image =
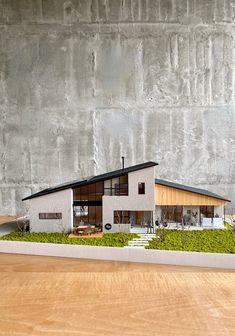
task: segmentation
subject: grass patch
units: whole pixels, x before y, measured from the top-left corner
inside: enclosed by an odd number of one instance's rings
[[[208,252],[221,253],[235,253],[235,235],[233,235],[231,230],[214,230],[191,231],[171,230],[165,230],[166,235],[164,240],[160,242],[160,239],[154,239],[150,241],[148,249],[170,250],[183,251]],[[0,240],[21,241],[31,242],[63,244],[84,245],[99,246],[122,247],[127,245],[128,241],[138,236],[137,234],[125,233],[114,233],[104,234],[103,237],[79,238],[69,238],[68,234],[58,233],[31,233],[13,232],[0,238]]]
[[[0,237],[0,240],[20,241],[33,242],[48,243],[65,244],[82,245],[101,246],[122,247],[128,244],[128,241],[138,236],[136,234],[126,233],[120,233],[104,234],[103,237],[91,238],[68,238],[68,234],[58,233],[31,233],[13,232],[4,236]]]
[[[224,227],[225,225],[226,229],[231,231],[232,229],[231,225],[227,222],[224,222]]]
[[[185,251],[205,252],[224,253],[235,253],[235,237],[230,230],[218,230],[212,229],[214,230],[191,231],[171,230],[167,230],[166,235],[164,241],[161,242],[160,239],[155,239],[150,241],[148,249],[170,250]],[[185,244],[182,244],[182,241],[185,241]]]

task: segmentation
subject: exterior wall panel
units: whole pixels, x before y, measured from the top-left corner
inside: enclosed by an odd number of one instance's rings
[[[211,197],[190,192],[166,186],[158,185],[159,184],[155,185],[155,199],[156,205],[179,205],[192,206],[209,205],[220,206],[225,204],[225,201]]]
[[[32,232],[70,232],[73,224],[73,213],[72,206],[73,198],[72,189],[65,190],[35,198],[30,200],[30,227]],[[39,219],[39,213],[62,213],[62,219]]]

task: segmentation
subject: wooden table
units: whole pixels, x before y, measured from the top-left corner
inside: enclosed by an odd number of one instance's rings
[[[28,335],[39,336],[134,336],[230,336],[235,335],[235,271],[229,270],[147,264],[75,259],[37,256],[0,254],[0,282],[1,294],[0,317],[0,336],[24,336]]]

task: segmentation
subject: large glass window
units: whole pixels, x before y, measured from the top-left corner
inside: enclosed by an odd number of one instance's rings
[[[102,181],[100,182],[95,183],[96,187],[96,200],[102,200],[102,197],[104,193],[104,184]]]
[[[81,225],[88,224],[88,206],[74,206],[74,225]]]
[[[100,201],[102,200],[103,192],[103,182],[96,182],[98,183],[93,183],[85,186],[79,187],[74,189],[74,201],[89,201],[87,200],[94,201]]]
[[[104,183],[104,195],[112,196],[112,180],[105,180]]]
[[[96,224],[96,206],[89,206],[88,209],[89,220],[89,224],[93,224],[92,225]]]
[[[74,226],[81,225],[85,225],[89,224],[98,226],[102,224],[102,206],[95,206],[91,205],[85,206],[78,205],[80,206],[75,205],[74,208]]]
[[[83,200],[87,200],[89,199],[89,195],[88,186],[87,184],[86,186],[84,186],[80,188],[80,199]]]
[[[201,218],[205,217],[206,218],[213,218],[214,216],[214,206],[201,206],[200,209]]]
[[[183,207],[181,206],[161,206],[161,219],[164,221],[174,222],[179,223],[182,221],[183,209]]]
[[[126,224],[130,223],[130,215],[129,211],[123,211],[118,210],[114,211],[114,224]]]
[[[124,176],[120,176],[119,181],[119,192],[120,196],[123,195],[128,195],[128,175],[122,175]]]
[[[119,177],[104,181],[104,195],[115,196],[123,196],[128,195],[128,175],[124,175]]]
[[[121,196],[128,195],[128,175],[124,175],[116,178],[99,182],[94,183],[84,186],[78,187],[74,189],[74,201],[101,201],[103,195],[116,196]]]
[[[96,206],[96,223],[97,225],[101,225],[102,223],[102,206]]]
[[[95,184],[90,184],[88,187],[88,196],[89,200],[96,200],[96,184],[94,183]]]

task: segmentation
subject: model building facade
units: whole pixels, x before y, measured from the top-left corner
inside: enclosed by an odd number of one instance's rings
[[[130,232],[133,227],[142,227],[148,225],[154,226],[162,221],[181,223],[186,213],[190,218],[191,225],[200,226],[206,218],[212,223],[214,218],[224,218],[224,205],[228,199],[203,189],[194,188],[155,178],[156,162],[148,162],[110,172],[105,174],[90,177],[62,184],[39,192],[23,199],[29,202],[30,229],[34,232],[69,232],[79,225],[92,225],[100,228],[104,232]]]

